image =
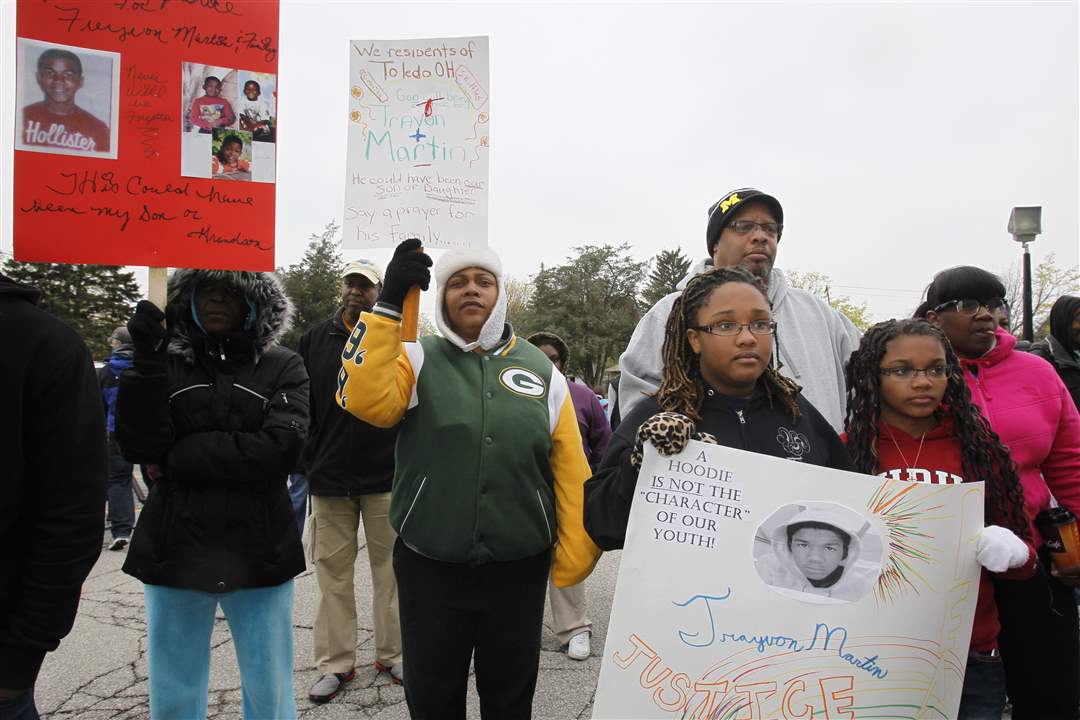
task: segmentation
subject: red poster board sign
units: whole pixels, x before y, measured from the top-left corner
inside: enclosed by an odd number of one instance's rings
[[[274,270],[279,0],[18,0],[16,28],[17,81],[14,172],[14,254],[21,261],[266,270]]]

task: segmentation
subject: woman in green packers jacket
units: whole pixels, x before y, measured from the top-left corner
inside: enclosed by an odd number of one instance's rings
[[[443,337],[427,336],[414,343],[401,343],[401,310],[408,288],[429,286],[431,258],[419,252],[419,239],[400,243],[387,268],[380,298],[372,313],[362,313],[344,349],[337,399],[341,407],[367,423],[386,428],[400,422],[389,520],[399,536],[393,553],[398,584],[407,700],[412,718],[464,718],[469,663],[474,653],[482,716],[499,720],[530,717],[538,667],[544,597],[549,568],[556,586],[577,585],[592,571],[600,552],[583,530],[583,484],[590,474],[566,381],[539,349],[514,336],[506,316],[506,297],[499,258],[487,247],[447,251],[436,267],[438,325]]]

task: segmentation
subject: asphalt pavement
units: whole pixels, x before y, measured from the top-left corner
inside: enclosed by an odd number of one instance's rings
[[[57,650],[47,656],[36,686],[36,702],[43,717],[77,720],[92,720],[149,718],[146,649],[146,621],[141,583],[120,571],[125,552],[104,550],[84,586],[75,627]],[[307,690],[318,677],[312,654],[312,627],[315,611],[315,576],[310,569],[296,578],[294,611],[295,665],[294,684],[299,717],[312,720],[367,717],[382,720],[406,720],[409,716],[401,687],[390,683],[387,675],[373,670],[373,636],[370,604],[371,590],[366,551],[359,552],[355,579],[359,624],[356,677],[331,703],[316,705],[307,700]],[[539,720],[564,720],[590,717],[618,567],[619,553],[606,554],[587,582],[589,617],[593,622],[592,657],[582,663],[568,658],[551,632],[550,611],[546,611],[540,666],[533,716]],[[208,718],[239,718],[241,714],[240,680],[228,624],[219,610],[212,639]],[[470,678],[468,718],[479,718],[479,701]]]

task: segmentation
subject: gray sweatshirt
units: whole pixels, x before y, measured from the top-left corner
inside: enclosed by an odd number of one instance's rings
[[[793,379],[803,387],[803,395],[839,433],[842,429],[845,406],[844,364],[859,342],[859,332],[845,316],[814,295],[790,286],[783,272],[774,267],[770,275],[768,293],[776,323],[782,374]],[[619,362],[620,376],[618,399],[621,417],[626,417],[641,398],[657,391],[661,380],[661,352],[667,319],[673,304],[690,278],[711,268],[711,260],[702,260],[692,266],[689,274],[678,285],[680,292],[671,293],[657,302],[640,320]]]

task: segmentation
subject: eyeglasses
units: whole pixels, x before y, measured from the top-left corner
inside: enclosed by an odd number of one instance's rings
[[[774,334],[777,326],[776,322],[767,320],[756,320],[745,324],[728,321],[723,321],[700,326],[693,326],[692,329],[719,336],[735,336],[740,334],[745,327],[754,335],[763,336]]]
[[[1001,298],[979,299],[967,298],[965,299],[951,300],[943,303],[933,308],[933,312],[940,312],[944,310],[952,309],[961,314],[971,316],[977,314],[980,308],[984,307],[991,312],[1005,307],[1007,304],[1005,300]]]
[[[948,373],[948,366],[939,365],[920,369],[909,367],[901,367],[879,368],[880,374],[888,377],[892,377],[899,380],[913,380],[922,372],[928,379],[937,380],[947,377]]]
[[[778,237],[783,229],[783,224],[777,223],[760,223],[748,220],[736,220],[727,225],[737,233],[744,234],[751,232],[756,228],[760,228],[767,235],[771,237]]]

